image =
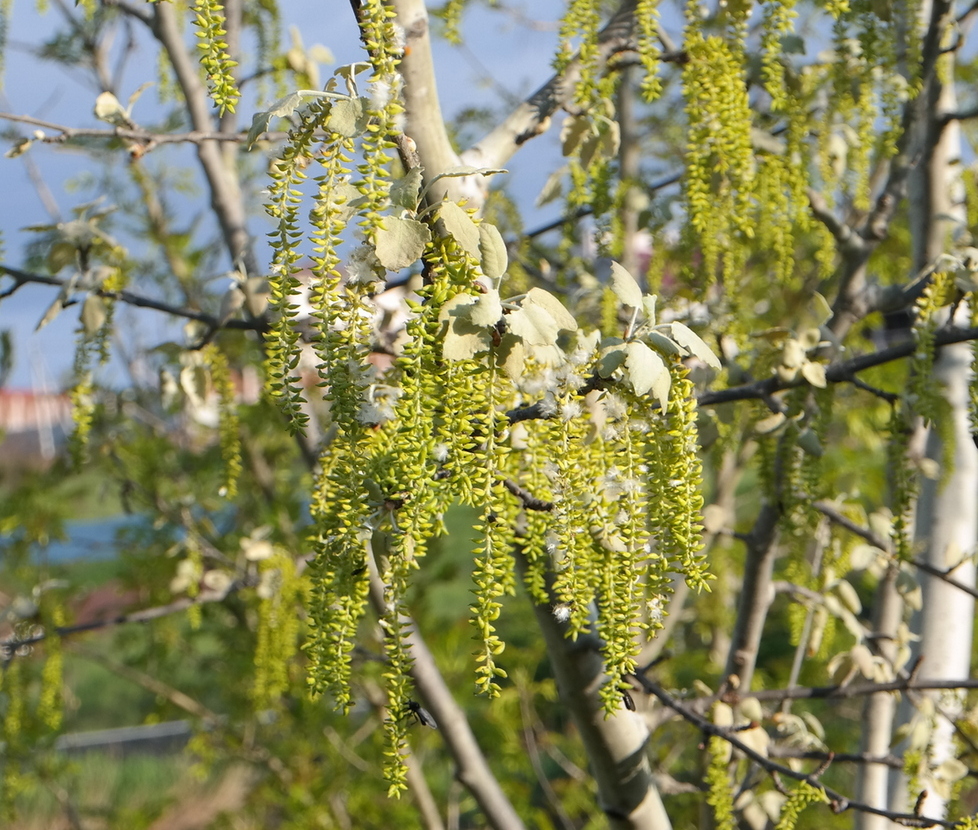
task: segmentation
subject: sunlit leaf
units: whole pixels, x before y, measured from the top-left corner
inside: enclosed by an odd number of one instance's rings
[[[424,223],[414,219],[385,216],[376,234],[376,256],[383,266],[391,271],[398,271],[411,265],[419,259],[431,237],[430,230]]]
[[[641,308],[643,304],[643,294],[638,284],[629,272],[617,262],[611,262],[611,287],[613,292],[623,304],[631,308]]]

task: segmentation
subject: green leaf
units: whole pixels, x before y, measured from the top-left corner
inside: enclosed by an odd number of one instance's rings
[[[442,351],[444,359],[455,361],[470,359],[481,353],[488,351],[492,344],[491,332],[486,328],[473,325],[469,316],[478,297],[467,294],[460,294],[447,301],[443,306],[439,315],[440,322],[447,324],[444,336]]]
[[[633,308],[641,308],[643,304],[643,294],[637,282],[627,270],[617,262],[611,262],[611,287],[613,292],[624,305]]]
[[[534,286],[527,294],[522,304],[523,309],[529,304],[535,305],[545,310],[555,321],[559,330],[568,331],[577,331],[578,327],[576,319],[556,297],[543,289]]]
[[[567,174],[568,169],[566,164],[551,173],[537,197],[535,204],[539,208],[561,197],[563,189],[563,179]]]
[[[132,126],[126,111],[113,93],[106,91],[98,95],[94,108],[94,113],[97,119],[117,127],[125,127]]]
[[[494,327],[503,315],[503,310],[498,290],[488,288],[487,292],[478,296],[469,315],[470,322],[475,326],[488,327]]]
[[[806,361],[801,367],[801,373],[811,386],[818,388],[825,388],[827,384],[827,380],[824,365],[810,361]]]
[[[95,334],[106,323],[107,315],[105,304],[102,298],[98,295],[93,293],[89,293],[83,304],[80,317],[82,325],[86,334],[90,336]]]
[[[528,346],[555,346],[560,328],[553,316],[542,306],[529,302],[524,302],[522,307],[506,315],[506,322],[510,331],[521,338]]]
[[[586,134],[590,131],[590,122],[584,115],[579,116],[568,116],[564,121],[562,125],[560,138],[562,155],[566,157],[571,155],[576,149],[578,145]]]
[[[479,234],[480,263],[483,274],[491,279],[499,279],[505,273],[508,266],[508,254],[506,245],[499,230],[489,222],[483,222],[478,226]]]
[[[706,363],[713,368],[719,371],[721,367],[720,361],[706,343],[692,330],[681,322],[673,322],[670,327],[671,336],[678,344],[686,349],[694,356]]]
[[[392,204],[404,208],[413,212],[417,210],[422,182],[423,167],[413,167],[405,175],[391,184],[389,194]]]
[[[476,260],[480,259],[480,251],[479,247],[480,235],[478,228],[469,214],[455,202],[445,201],[438,207],[438,214],[447,231],[455,240],[463,250]]]
[[[339,135],[352,138],[365,132],[368,120],[362,98],[345,98],[333,101],[326,124],[326,128]]]
[[[597,370],[599,376],[605,379],[610,378],[617,369],[624,363],[626,357],[625,342],[617,338],[610,338],[613,342],[603,344],[602,350],[598,359]]]
[[[506,333],[502,337],[496,351],[498,365],[510,380],[517,383],[522,376],[526,362],[526,352],[522,339],[511,333]]]
[[[651,391],[658,401],[663,410],[667,409],[669,392],[671,387],[671,377],[665,364],[661,357],[641,341],[632,341],[626,344],[626,356],[625,361],[626,375],[637,395],[644,395]]]
[[[429,228],[423,223],[414,219],[385,216],[382,221],[382,226],[377,230],[375,238],[377,257],[385,268],[391,271],[398,271],[411,265],[419,259],[431,237]]]
[[[660,332],[652,330],[646,336],[651,346],[661,353],[668,356],[685,356],[688,352],[674,341]]]

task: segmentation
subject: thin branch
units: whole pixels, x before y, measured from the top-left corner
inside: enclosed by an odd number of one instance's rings
[[[241,144],[248,140],[248,133],[242,132],[205,131],[198,130],[176,133],[160,133],[136,127],[130,128],[117,127],[111,128],[76,128],[28,116],[4,112],[0,112],[0,119],[12,122],[26,124],[40,129],[54,131],[55,135],[34,135],[34,140],[44,143],[58,144],[81,138],[116,139],[136,142],[144,146],[144,152],[158,145],[178,143],[199,143],[210,141]],[[261,135],[261,140],[284,140],[288,134],[284,132],[268,132]]]
[[[440,727],[439,731],[456,765],[456,776],[478,803],[490,825],[497,830],[524,830],[524,824],[500,786],[473,734],[464,711],[456,701],[440,672],[429,649],[414,621],[402,614],[400,624],[412,656],[411,675],[423,704],[433,715]],[[371,602],[378,614],[384,616],[388,611],[384,586],[372,556],[368,558]]]
[[[23,649],[40,643],[52,636],[65,637],[77,634],[125,624],[147,622],[185,611],[192,607],[222,601],[239,590],[258,585],[258,577],[248,577],[232,581],[227,587],[219,591],[206,590],[193,597],[183,597],[170,603],[88,622],[39,630],[27,637],[10,637],[0,641],[0,667],[5,666]]]
[[[527,491],[516,482],[510,479],[506,479],[503,483],[506,489],[520,500],[525,509],[533,511],[548,512],[553,511],[554,507],[554,503],[534,496]]]
[[[213,329],[225,328],[261,332],[267,331],[268,323],[264,318],[258,318],[250,320],[222,319],[214,315],[188,308],[171,305],[127,290],[113,291],[96,288],[91,291],[101,297],[112,299],[137,307],[152,309],[182,318],[197,321]],[[14,285],[0,293],[0,300],[10,296],[25,284],[34,283],[64,288],[68,281],[55,277],[28,272],[0,264],[0,273],[6,274],[14,279]]]
[[[954,822],[931,818],[923,818],[914,814],[886,810],[852,800],[821,782],[815,774],[800,772],[775,762],[746,744],[725,728],[720,727],[694,712],[651,680],[640,675],[638,679],[643,688],[706,735],[719,737],[745,755],[772,775],[778,775],[804,782],[823,791],[830,800],[833,811],[839,813],[850,809],[882,816],[904,826],[913,827],[929,827],[937,825],[949,828],[956,826]]]

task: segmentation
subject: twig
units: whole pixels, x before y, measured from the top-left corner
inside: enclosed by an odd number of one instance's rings
[[[506,489],[515,496],[520,499],[525,509],[533,511],[549,512],[554,509],[554,503],[534,496],[527,491],[516,482],[510,479],[506,479],[503,483]]]
[[[250,320],[222,319],[216,316],[188,308],[175,306],[127,290],[113,291],[96,288],[91,291],[101,297],[114,299],[132,306],[152,309],[183,318],[200,322],[213,329],[224,328],[262,332],[267,331],[268,323],[263,317]],[[6,274],[15,280],[14,285],[0,293],[0,300],[10,296],[22,286],[29,283],[43,284],[62,288],[68,283],[65,279],[28,272],[0,264],[0,273]]]
[[[813,774],[796,771],[786,766],[776,763],[763,754],[755,750],[733,735],[728,729],[720,727],[694,712],[651,680],[640,675],[638,679],[643,688],[706,735],[720,737],[770,773],[805,782],[823,791],[832,803],[832,811],[841,812],[851,809],[882,816],[905,826],[914,827],[928,827],[938,825],[952,829],[956,823],[940,819],[922,818],[914,814],[886,810],[852,800],[824,784]]]

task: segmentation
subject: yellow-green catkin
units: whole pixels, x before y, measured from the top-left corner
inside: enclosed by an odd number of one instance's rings
[[[297,571],[294,560],[285,550],[275,549],[272,556],[258,563],[260,578],[258,589],[259,603],[253,696],[257,710],[276,708],[281,705],[281,698],[289,687],[289,667],[297,648],[300,624],[296,609],[305,596],[305,581]]]
[[[206,76],[211,97],[222,115],[226,112],[234,112],[236,103],[240,95],[234,75],[234,67],[238,64],[230,56],[227,43],[224,39],[226,35],[224,10],[219,0],[195,0],[193,11],[201,63]]]
[[[794,830],[803,811],[810,805],[817,802],[828,803],[828,798],[824,790],[805,781],[801,781],[791,792],[787,800],[784,804],[775,830]]]
[[[217,394],[219,419],[218,430],[220,439],[222,459],[224,463],[224,472],[221,494],[230,500],[236,496],[238,481],[242,468],[241,446],[237,408],[236,392],[227,358],[217,345],[211,343],[206,346],[203,352],[203,356],[209,368],[213,385]]]
[[[730,748],[728,743],[718,736],[711,736],[707,744],[708,760],[705,781],[707,788],[706,802],[713,810],[715,830],[736,830],[737,822],[735,815],[732,783],[727,769],[730,756]]]
[[[64,607],[59,602],[55,602],[48,612],[46,624],[47,636],[45,643],[45,659],[41,674],[41,690],[37,710],[37,719],[53,731],[60,729],[63,718],[63,650],[59,630],[65,623]]]
[[[744,256],[743,240],[752,236],[753,154],[750,135],[751,115],[745,78],[743,44],[738,40],[704,34],[694,10],[690,17],[685,48],[689,59],[683,70],[683,84],[689,122],[684,183],[684,192],[690,227],[702,254],[701,273],[708,283],[715,279],[722,263],[726,280],[736,279]],[[735,292],[735,283],[728,286],[728,292]]]

